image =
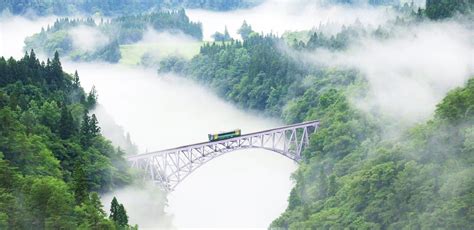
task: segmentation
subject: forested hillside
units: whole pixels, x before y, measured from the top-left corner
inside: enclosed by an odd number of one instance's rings
[[[191,22],[183,10],[177,11],[166,11],[128,16],[123,16],[115,18],[110,21],[101,20],[98,24],[92,18],[84,19],[75,19],[63,18],[59,19],[52,25],[38,33],[28,37],[25,41],[25,46],[26,50],[34,49],[38,51],[51,55],[58,51],[74,60],[88,61],[95,60],[100,60],[115,63],[119,61],[121,57],[120,49],[119,45],[134,43],[140,41],[147,30],[150,29],[160,32],[166,31],[172,33],[183,33],[198,40],[202,39],[202,27],[200,23]],[[80,42],[85,39],[90,39],[94,42],[85,45]]]
[[[474,80],[470,79],[466,87],[452,91],[439,105],[433,120],[407,131],[399,140],[384,141],[369,128],[371,124],[360,114],[348,108],[343,98],[326,108],[319,106],[312,112],[303,116],[307,119],[321,118],[322,128],[312,137],[310,147],[305,151],[306,161],[294,175],[296,186],[291,192],[287,211],[279,218],[272,223],[272,227],[296,229],[317,228],[338,228],[349,227],[357,229],[430,229],[434,228],[453,229],[468,229],[474,222],[474,213],[472,209],[474,202],[474,182],[472,178],[473,171],[474,153],[473,145],[474,115],[471,111],[474,105]],[[311,99],[318,105],[324,103],[323,97]],[[296,103],[304,105],[308,103],[308,99],[302,98]]]
[[[282,116],[286,104],[291,105],[291,100],[304,95],[318,96],[323,91],[329,88],[335,88],[346,87],[357,80],[357,72],[352,69],[332,68],[320,66],[316,66],[294,58],[289,54],[284,52],[280,47],[286,47],[286,43],[297,51],[311,51],[317,48],[324,48],[334,50],[344,49],[349,41],[357,39],[360,34],[381,37],[380,33],[381,29],[370,31],[354,26],[349,26],[334,36],[330,36],[316,32],[311,34],[309,41],[293,40],[288,41],[274,35],[264,35],[253,32],[250,28],[244,35],[241,28],[241,36],[245,38],[243,41],[235,40],[228,42],[218,42],[205,44],[201,47],[200,54],[196,56],[189,62],[179,58],[173,57],[161,61],[159,71],[165,72],[170,71],[181,72],[215,89],[219,95],[235,103],[244,108],[263,111],[271,116]],[[294,122],[301,121],[303,117],[295,118],[289,114],[287,122]],[[303,107],[307,109],[314,104],[309,104]]]
[[[253,6],[259,3],[259,0],[106,0],[77,0],[73,1],[69,0],[57,0],[53,1],[45,0],[34,1],[26,0],[3,0],[0,4],[0,12],[7,10],[14,14],[27,14],[48,15],[52,14],[57,15],[86,14],[97,14],[106,16],[110,16],[128,14],[135,14],[170,8],[176,9],[181,7],[192,8],[199,8],[215,10],[229,10]]]
[[[19,60],[0,58],[0,209],[0,229],[105,229],[128,228],[124,209],[119,212],[122,217],[109,220],[102,209],[98,194],[131,183],[131,178],[127,164],[123,158],[124,152],[115,148],[101,135],[96,116],[88,112],[95,106],[97,98],[94,90],[87,95],[81,87],[77,72],[73,75],[64,73],[57,52],[52,60],[41,62],[37,59],[35,53],[32,51]]]
[[[350,42],[363,38],[387,39],[398,35],[400,26],[415,25],[429,19],[427,11],[419,11],[404,19],[399,18],[391,25],[370,30],[350,26],[333,36],[318,32],[312,33],[307,41],[293,40],[288,41],[272,35],[262,35],[250,32],[243,40],[203,45],[199,54],[190,61],[173,58],[162,61],[160,71],[172,71],[184,73],[213,88],[220,96],[234,102],[243,108],[261,111],[273,116],[278,116],[290,123],[319,119],[322,125],[311,138],[311,143],[304,153],[304,161],[293,177],[296,184],[290,195],[288,209],[271,224],[271,228],[296,229],[340,229],[344,228],[363,229],[468,229],[474,225],[474,182],[472,178],[474,158],[473,138],[474,124],[474,79],[470,80],[465,87],[454,90],[438,105],[433,119],[406,130],[400,128],[400,138],[384,138],[384,124],[387,120],[382,116],[372,116],[357,109],[349,99],[354,96],[364,97],[368,85],[362,74],[355,68],[318,65],[293,57],[300,52],[304,53],[319,48],[327,50],[344,50]]]

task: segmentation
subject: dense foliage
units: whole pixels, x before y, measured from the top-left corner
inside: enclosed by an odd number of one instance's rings
[[[121,59],[120,44],[125,44],[137,42],[142,39],[145,32],[150,28],[160,32],[165,31],[173,33],[183,33],[201,41],[203,35],[200,23],[191,22],[183,10],[178,11],[165,11],[139,15],[118,17],[106,22],[102,20],[97,24],[93,19],[72,19],[66,18],[58,19],[53,25],[41,30],[42,31],[29,37],[25,40],[26,50],[34,49],[50,55],[57,51],[69,56],[72,60],[80,60],[84,61],[99,60],[115,63]],[[81,47],[78,36],[88,39],[95,39],[102,44],[90,44],[91,47]]]
[[[353,70],[324,68],[315,66],[293,58],[288,53],[282,52],[282,47],[286,47],[286,43],[290,43],[290,46],[298,51],[311,51],[317,48],[336,49],[342,49],[346,47],[349,40],[357,38],[360,33],[370,33],[360,28],[350,27],[345,28],[335,36],[327,36],[321,33],[312,33],[308,42],[295,39],[290,41],[271,35],[261,35],[252,31],[250,26],[245,21],[238,33],[246,39],[242,41],[234,40],[227,42],[206,43],[201,47],[200,54],[196,56],[189,62],[173,57],[160,61],[160,71],[165,72],[169,71],[182,72],[214,88],[219,95],[247,109],[260,110],[272,116],[281,116],[284,108],[291,99],[304,95],[309,88],[309,82],[315,81],[319,83],[317,92],[311,92],[314,96],[331,87],[347,86],[355,81],[357,73]],[[375,31],[373,36],[379,36]]]
[[[425,12],[427,16],[431,19],[442,19],[451,17],[457,13],[466,13],[474,11],[474,1],[470,0],[426,0],[426,8]]]
[[[110,215],[110,219],[115,223],[118,228],[122,228],[127,226],[128,224],[128,217],[125,209],[123,205],[123,204],[118,203],[118,202],[115,196],[111,202]]]
[[[40,15],[47,15],[51,14],[58,15],[66,15],[86,13],[87,14],[98,14],[108,16],[128,14],[134,14],[170,8],[177,8],[181,7],[194,8],[201,8],[215,10],[229,10],[257,5],[260,1],[250,0],[73,0],[57,0],[53,1],[47,0],[39,0],[35,1],[27,0],[2,0],[0,3],[0,12],[7,10],[14,14],[23,14],[34,13]]]
[[[219,95],[245,108],[261,111],[274,116],[279,116],[289,123],[319,119],[322,125],[311,138],[309,147],[304,152],[304,161],[293,177],[297,184],[290,194],[288,209],[270,226],[274,228],[293,229],[431,229],[435,228],[454,229],[467,229],[474,224],[474,182],[472,178],[474,158],[473,140],[474,120],[474,80],[470,80],[465,88],[454,90],[439,105],[433,120],[402,132],[401,137],[396,139],[383,139],[383,117],[373,117],[354,108],[348,99],[352,96],[364,97],[367,85],[357,70],[316,66],[291,57],[300,52],[304,53],[319,48],[331,50],[344,50],[351,41],[369,36],[382,40],[392,35],[393,31],[389,28],[380,28],[370,31],[356,26],[344,28],[339,34],[331,37],[319,32],[310,33],[306,41],[294,39],[285,40],[271,35],[265,36],[253,33],[246,37],[243,42],[237,41],[204,45],[198,55],[188,62],[174,58],[162,61],[160,71],[175,71],[182,72],[215,89]],[[420,19],[414,14],[413,23]],[[402,20],[395,23],[403,24],[408,22]],[[287,41],[291,47],[286,46]]]
[[[213,43],[203,45],[199,56],[194,57],[184,70],[189,75],[193,76],[198,80],[210,85],[217,90],[218,94],[246,108],[261,110],[267,109],[273,114],[278,114],[283,104],[284,97],[289,89],[298,84],[297,80],[302,78],[302,70],[296,69],[295,63],[285,56],[276,48],[275,43],[277,42],[273,36],[263,36],[257,35],[251,37],[243,42],[237,41],[220,44]],[[165,71],[169,68],[171,63],[166,60],[162,62],[161,71]]]
[[[138,42],[142,37],[144,32],[150,27],[158,32],[167,31],[172,33],[176,33],[180,32],[190,36],[197,40],[201,40],[203,36],[201,23],[190,21],[184,10],[182,9],[175,11],[164,11],[147,14],[142,14],[130,16],[124,16],[113,19],[110,23],[105,25],[105,30],[109,36],[116,36],[120,44]]]
[[[19,60],[0,58],[0,229],[115,229],[113,222],[107,219],[96,192],[106,192],[114,188],[128,184],[131,179],[122,151],[113,147],[101,134],[95,115],[88,113],[94,107],[97,99],[94,91],[86,95],[81,87],[77,73],[72,76],[63,72],[58,54],[45,63],[38,60],[33,51]]]
[[[322,121],[327,123],[328,128],[324,128],[312,137],[310,148],[305,152],[312,157],[301,166],[294,176],[297,183],[290,196],[288,209],[282,216],[273,222],[271,226],[294,229],[323,228],[388,229],[431,229],[435,228],[452,229],[467,229],[474,224],[474,182],[472,178],[473,171],[474,153],[473,145],[474,115],[471,110],[474,105],[474,79],[471,79],[465,88],[454,90],[438,105],[435,119],[412,129],[399,139],[390,141],[378,141],[376,136],[362,137],[363,143],[349,146],[345,135],[329,138],[325,135],[335,132],[340,127],[360,123],[364,120],[356,117],[351,120],[328,119],[323,117]],[[367,130],[360,125],[349,129],[356,136],[367,134]],[[310,114],[306,119],[315,117]],[[338,109],[340,114],[345,110]],[[339,149],[331,151],[334,147]]]

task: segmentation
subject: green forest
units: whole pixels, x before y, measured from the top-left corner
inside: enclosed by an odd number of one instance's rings
[[[101,135],[96,116],[89,111],[96,105],[97,96],[94,90],[86,94],[81,87],[78,74],[71,75],[63,72],[58,53],[56,52],[53,59],[39,62],[33,50],[20,60],[0,58],[0,204],[0,229],[122,229],[129,228],[125,208],[116,202],[110,219],[106,216],[98,194],[132,183],[132,175],[123,157],[125,153],[121,150],[114,147]]]
[[[130,16],[121,16],[108,21],[101,20],[97,24],[92,18],[82,19],[77,19],[61,18],[56,20],[54,24],[25,39],[25,49],[29,50],[33,49],[51,56],[57,51],[76,61],[91,61],[96,60],[117,63],[121,58],[120,45],[135,43],[141,40],[145,32],[150,28],[158,32],[183,33],[197,40],[202,40],[202,27],[200,23],[191,22],[183,9],[176,11],[165,11],[146,14],[141,14]],[[97,34],[86,34],[80,36],[101,36],[105,41],[103,45],[92,50],[88,50],[81,47],[74,46],[72,30],[81,28]]]
[[[405,19],[399,18],[391,24],[371,30],[360,28],[356,25],[346,27],[336,35],[330,36],[320,32],[310,32],[308,41],[281,38],[274,35],[262,35],[251,31],[251,27],[245,23],[240,30],[245,41],[218,42],[204,45],[199,54],[189,61],[174,57],[161,61],[159,72],[173,71],[181,73],[213,88],[217,94],[243,108],[263,112],[271,116],[280,117],[289,124],[304,121],[319,120],[322,126],[310,137],[310,144],[304,153],[304,161],[293,175],[296,185],[290,193],[287,210],[271,224],[270,229],[468,229],[474,225],[474,168],[474,78],[468,81],[464,87],[453,90],[439,103],[432,119],[407,130],[400,130],[400,137],[385,139],[383,125],[387,120],[382,116],[374,117],[360,111],[348,100],[354,96],[363,96],[368,86],[362,74],[355,69],[318,66],[294,58],[280,49],[283,43],[302,53],[319,48],[331,50],[344,50],[351,41],[367,36],[383,40],[395,36],[400,26],[408,26],[442,18],[443,13],[429,5],[428,9],[410,13]]]

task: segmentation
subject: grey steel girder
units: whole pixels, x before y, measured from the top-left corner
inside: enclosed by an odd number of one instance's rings
[[[237,150],[251,148],[258,148],[272,151],[282,155],[298,163],[301,161],[301,153],[308,144],[310,135],[315,132],[319,125],[319,121],[311,121],[302,123],[285,126],[278,128],[247,134],[237,137],[219,141],[207,142],[189,145],[176,148],[136,155],[127,158],[132,167],[143,170],[145,176],[168,191],[172,191],[175,187],[195,170],[209,161],[226,153]]]

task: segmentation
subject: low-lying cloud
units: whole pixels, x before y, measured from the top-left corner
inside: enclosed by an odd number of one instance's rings
[[[246,133],[279,126],[277,121],[241,111],[235,107],[223,101],[209,90],[187,79],[171,75],[157,75],[155,70],[100,63],[66,63],[62,64],[69,73],[78,70],[83,86],[88,90],[95,84],[99,96],[98,100],[119,125],[130,132],[132,138],[140,148],[140,152],[152,151],[206,141],[208,133],[230,130],[240,128]],[[264,228],[286,208],[288,194],[292,186],[290,175],[296,166],[293,162],[284,157],[265,150],[243,150],[230,153],[213,160],[197,170],[178,186],[169,197],[169,206],[166,210],[173,218],[173,224],[179,228]],[[127,189],[122,197],[122,192],[114,193],[120,201],[124,203],[131,216],[131,223],[151,228],[158,228],[165,219],[156,216],[154,221],[135,216],[147,210],[153,210],[154,201],[150,200],[150,205],[145,205],[146,199],[154,199],[135,189]],[[110,203],[111,195],[108,195],[103,199],[105,203]],[[156,220],[158,225],[152,224]]]
[[[316,63],[331,66],[357,68],[369,83],[370,90],[364,98],[353,98],[354,103],[363,110],[371,113],[382,114],[394,120],[405,122],[409,125],[427,119],[433,114],[436,105],[446,94],[450,90],[458,86],[462,86],[474,72],[473,48],[473,32],[463,25],[455,22],[431,22],[412,26],[407,29],[397,30],[397,34],[392,38],[385,40],[381,40],[373,38],[363,38],[350,46],[347,50],[340,52],[332,52],[325,50],[319,50],[303,57],[309,58]]]
[[[113,191],[102,196],[101,200],[107,213],[110,213],[110,208],[113,197],[116,197],[119,203],[121,203],[125,206],[129,219],[129,223],[132,225],[138,224],[139,229],[172,229],[172,217],[164,212],[167,201],[166,194],[160,190],[158,186],[151,184],[147,184],[145,185],[139,185],[131,186]]]
[[[89,26],[84,25],[80,25],[73,28],[68,31],[68,32],[72,40],[72,44],[74,49],[89,52],[102,48],[107,45],[110,41],[107,35],[103,33],[97,28]]]
[[[129,133],[116,123],[112,115],[106,111],[106,109],[99,103],[90,113],[96,115],[101,128],[101,134],[111,141],[114,146],[119,147],[123,151],[128,154],[138,154],[138,149]]]
[[[395,18],[397,14],[388,7],[374,7],[366,4],[356,5],[341,5],[325,4],[321,1],[295,0],[268,0],[261,4],[251,9],[243,9],[227,12],[218,12],[196,9],[187,10],[190,19],[194,21],[199,21],[203,23],[204,39],[211,40],[211,35],[217,31],[223,31],[226,25],[232,37],[239,38],[236,32],[245,19],[253,27],[254,31],[268,33],[272,32],[281,35],[286,31],[305,30],[311,29],[321,24],[330,24],[334,27],[333,30],[337,30],[344,25],[351,24],[358,20],[365,25],[377,26],[384,23],[389,20]]]
[[[188,35],[187,35],[180,31],[161,31],[159,32],[150,27],[145,32],[142,39],[138,43],[134,44],[142,48],[144,51],[143,55],[146,55],[146,61],[142,56],[142,60],[142,64],[146,66],[155,67],[158,65],[159,61],[166,57],[173,56],[188,58],[190,58],[199,52],[199,48],[201,44],[201,42]],[[149,62],[147,63],[143,63],[144,62]]]
[[[146,44],[155,43],[183,43],[196,42],[197,40],[190,36],[180,31],[175,32],[171,32],[167,31],[159,32],[150,27],[144,32],[142,40],[138,43]]]
[[[56,16],[44,17],[40,17],[32,19],[26,18],[27,17],[14,16],[7,14],[0,14],[0,56],[3,56],[7,58],[11,56],[15,58],[21,58],[24,54],[23,50],[24,44],[24,39],[29,36],[40,31],[42,27],[46,28],[48,24],[52,24],[56,20]]]

